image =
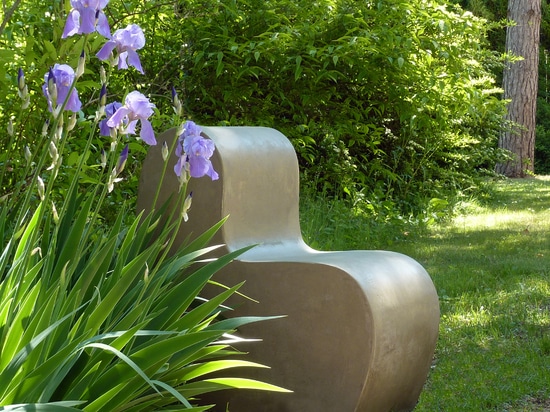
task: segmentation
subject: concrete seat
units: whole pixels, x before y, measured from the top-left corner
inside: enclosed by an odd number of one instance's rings
[[[437,293],[429,276],[419,263],[404,255],[387,251],[358,251],[320,252],[308,247],[302,239],[299,222],[299,181],[298,164],[294,149],[286,137],[274,129],[257,127],[203,127],[204,135],[215,141],[216,149],[212,162],[221,179],[212,182],[209,178],[192,179],[193,203],[189,213],[190,219],[182,228],[180,243],[192,232],[198,235],[227,215],[228,219],[215,240],[230,251],[253,244],[259,244],[216,275],[215,279],[228,286],[246,280],[241,291],[260,303],[235,296],[230,303],[236,316],[288,315],[281,319],[253,324],[242,328],[242,334],[263,339],[240,349],[250,353],[244,358],[269,365],[271,369],[246,370],[245,376],[276,384],[292,390],[292,394],[257,391],[228,391],[222,400],[230,402],[230,411],[247,412],[348,412],[357,411],[372,412],[409,411],[415,407],[429,371],[438,335],[439,307]],[[170,146],[176,131],[170,130],[156,137],[159,145],[151,149],[143,166],[138,199],[138,209],[148,209],[160,177],[161,161],[160,147],[165,140]],[[168,198],[180,185],[171,173],[162,186],[161,201]]]

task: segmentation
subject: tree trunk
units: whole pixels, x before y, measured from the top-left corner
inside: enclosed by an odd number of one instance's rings
[[[539,46],[541,15],[541,0],[509,0],[508,7],[508,19],[513,21],[517,24],[507,27],[506,40],[506,52],[515,56],[519,56],[522,60],[507,63],[504,72],[503,80],[504,98],[511,100],[505,117],[506,129],[501,135],[499,141],[499,147],[509,150],[512,154],[512,160],[497,164],[496,171],[509,177],[524,177],[534,171],[534,155],[536,108],[538,77]]]

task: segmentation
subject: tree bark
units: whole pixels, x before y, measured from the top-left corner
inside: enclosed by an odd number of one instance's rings
[[[513,21],[517,24],[507,27],[506,38],[506,52],[514,56],[519,56],[522,60],[509,62],[505,66],[503,79],[504,99],[511,100],[505,119],[505,129],[501,134],[498,147],[509,150],[512,154],[512,159],[506,162],[497,164],[496,171],[509,177],[524,177],[534,172],[534,159],[536,108],[538,85],[538,70],[541,12],[541,0],[509,0],[508,7],[508,19]]]

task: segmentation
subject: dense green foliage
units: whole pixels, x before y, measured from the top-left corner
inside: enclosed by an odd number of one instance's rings
[[[133,1],[109,5],[108,14],[123,26],[129,16],[146,30],[148,44],[141,55],[148,78],[140,81],[141,90],[151,95],[160,109],[167,107],[170,88],[173,84],[184,98],[187,112],[201,124],[260,125],[277,128],[291,139],[299,154],[305,183],[334,196],[350,198],[375,214],[388,207],[416,215],[433,199],[453,200],[457,194],[478,189],[477,178],[491,172],[498,155],[495,149],[503,109],[492,71],[500,63],[486,48],[488,27],[485,21],[443,1],[392,0],[379,2],[338,0],[307,1],[257,0],[220,2],[195,0],[174,2],[151,1],[146,3]],[[19,14],[12,19],[2,47],[14,58],[1,69],[13,77],[14,69],[21,61],[51,63],[48,41],[32,41],[28,23],[41,24],[46,6],[23,1]],[[135,74],[125,73],[111,81],[110,93],[124,93],[123,84]],[[55,57],[76,60],[80,49],[68,47]],[[61,17],[65,11],[59,3],[49,12]],[[56,45],[61,28],[54,29],[52,44]],[[26,52],[14,51],[14,41],[20,42]],[[97,91],[97,84],[89,82],[89,95]],[[92,42],[89,47],[91,52],[98,47]],[[160,120],[158,128],[169,127]],[[34,73],[37,80],[44,74]],[[7,112],[0,121],[5,124]]]
[[[341,195],[345,192],[358,199],[400,202],[402,211],[411,211],[435,197],[445,198],[474,185],[474,177],[492,169],[496,155],[494,149],[503,107],[494,94],[498,92],[488,69],[497,62],[483,47],[485,36],[483,21],[435,2],[390,1],[377,3],[336,1],[304,2],[251,1],[222,4],[207,2],[199,10],[190,2],[182,9],[186,24],[178,27],[179,39],[183,39],[182,60],[171,60],[186,69],[185,86],[189,111],[200,121],[227,124],[256,124],[278,128],[292,140],[300,156],[306,179],[332,194]]]

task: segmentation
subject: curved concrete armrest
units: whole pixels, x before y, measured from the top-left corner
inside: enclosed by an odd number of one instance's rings
[[[289,315],[282,319],[249,325],[241,332],[264,340],[246,348],[251,353],[245,358],[271,366],[270,370],[258,369],[246,371],[246,376],[266,381],[293,390],[292,394],[251,391],[230,391],[224,396],[234,411],[291,412],[342,412],[363,411],[382,412],[412,410],[416,404],[430,368],[438,334],[439,306],[437,294],[429,275],[416,261],[401,254],[385,251],[319,252],[308,247],[302,239],[299,222],[299,182],[298,165],[294,149],[286,137],[274,129],[255,127],[203,127],[204,134],[216,143],[216,151],[212,161],[221,178],[211,183],[210,178],[192,179],[193,200],[189,222],[182,227],[180,243],[192,232],[199,235],[228,214],[229,218],[215,239],[230,251],[254,244],[258,244],[218,274],[216,279],[229,286],[246,280],[241,292],[258,300],[260,304],[234,296],[231,302],[235,316]],[[151,150],[143,166],[138,199],[138,210],[150,208],[150,203],[158,185],[162,160],[160,150],[163,141],[172,142],[176,131],[170,130],[157,137],[159,145]],[[162,187],[161,201],[167,199],[180,185],[171,172]]]

